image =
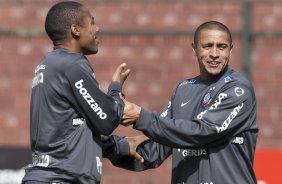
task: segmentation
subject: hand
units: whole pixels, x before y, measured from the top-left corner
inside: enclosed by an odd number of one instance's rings
[[[139,118],[141,110],[141,107],[133,103],[127,101],[122,97],[120,98],[123,100],[124,104],[124,110],[121,124],[125,126],[129,126],[135,123],[138,118]]]
[[[130,69],[125,69],[125,68],[127,64],[125,63],[123,63],[119,65],[114,73],[112,77],[112,82],[117,82],[121,84],[122,85],[129,75],[130,71]]]
[[[129,137],[125,137],[125,140],[129,143],[130,149],[130,155],[142,163],[144,162],[144,158],[139,155],[136,151],[136,150],[139,145],[147,140],[149,140],[149,138],[144,135],[138,135],[140,136]]]

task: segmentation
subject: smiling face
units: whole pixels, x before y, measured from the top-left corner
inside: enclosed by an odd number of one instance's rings
[[[207,80],[211,79],[221,73],[228,65],[233,45],[230,41],[228,34],[224,31],[216,29],[202,29],[200,33],[199,34],[197,42],[193,43],[192,46],[194,52],[197,58],[199,65],[200,71],[200,75],[202,79],[203,80]]]

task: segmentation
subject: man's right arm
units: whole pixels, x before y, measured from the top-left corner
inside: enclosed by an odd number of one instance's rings
[[[123,108],[123,103],[118,103],[113,97],[106,94],[98,88],[98,84],[91,72],[92,72],[90,67],[83,63],[80,63],[76,65],[69,68],[65,74],[69,84],[71,88],[73,98],[71,99],[73,104],[78,112],[86,119],[88,124],[92,131],[98,134],[106,135],[110,135],[113,131],[119,124],[121,120],[122,116]],[[121,91],[121,86],[120,89],[116,89]]]

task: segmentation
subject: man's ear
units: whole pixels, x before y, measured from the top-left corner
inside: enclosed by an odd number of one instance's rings
[[[193,51],[195,56],[197,55],[196,52],[196,45],[193,43],[191,44],[192,48]]]
[[[78,25],[74,24],[72,24],[71,27],[71,33],[74,37],[79,38],[80,36],[80,30]]]
[[[230,55],[231,55],[233,48],[233,44],[231,44],[230,47]]]

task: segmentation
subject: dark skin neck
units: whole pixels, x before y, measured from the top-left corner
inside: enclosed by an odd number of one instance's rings
[[[79,46],[78,48],[77,40],[73,38],[66,38],[66,39],[58,41],[53,42],[54,47],[53,48],[54,50],[59,49],[64,49],[69,51],[70,52],[77,53],[81,53]]]

